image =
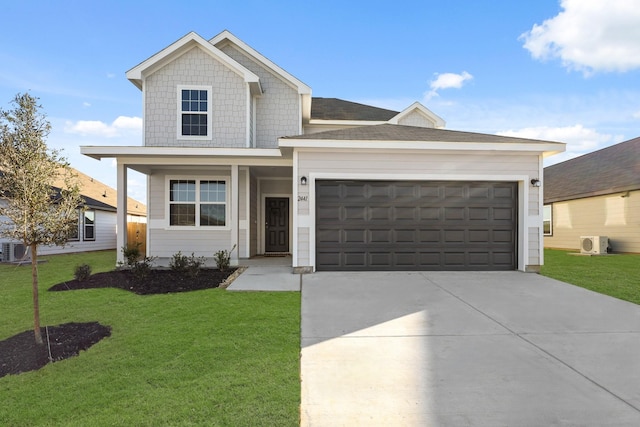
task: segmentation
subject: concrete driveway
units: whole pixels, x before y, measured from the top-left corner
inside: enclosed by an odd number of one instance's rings
[[[302,293],[301,422],[305,426],[640,426],[640,306],[598,294],[535,274],[514,272],[424,272],[404,273],[317,273],[303,277]]]

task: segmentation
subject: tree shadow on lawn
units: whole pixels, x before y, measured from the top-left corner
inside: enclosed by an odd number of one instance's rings
[[[26,331],[0,341],[0,378],[7,375],[37,370],[49,363],[66,359],[77,355],[111,334],[111,327],[102,325],[97,322],[69,323],[54,326],[41,327],[44,345],[36,345],[33,330]],[[142,295],[184,292],[221,287],[226,287],[235,276],[236,269],[229,269],[223,272],[211,269],[201,269],[197,276],[192,277],[184,273],[171,270],[153,269],[142,279],[136,278],[130,271],[120,270],[95,274],[84,280],[73,280],[52,286],[48,291],[60,291],[103,288],[109,287],[122,289]]]

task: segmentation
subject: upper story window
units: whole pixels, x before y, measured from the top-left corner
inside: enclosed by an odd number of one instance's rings
[[[178,85],[178,103],[178,139],[211,139],[211,119],[212,115],[211,106],[211,86]]]

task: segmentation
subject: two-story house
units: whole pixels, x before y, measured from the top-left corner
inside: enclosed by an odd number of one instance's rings
[[[149,255],[167,258],[179,251],[209,257],[217,250],[237,248],[232,254],[233,263],[260,254],[291,253],[292,266],[305,270],[537,270],[542,261],[542,157],[565,150],[562,143],[445,130],[443,120],[418,102],[399,112],[330,98],[312,98],[310,88],[226,30],[209,41],[191,32],[125,73],[128,79],[142,91],[144,124],[143,146],[106,147],[84,146],[81,152],[94,158],[117,158],[119,228],[126,222],[127,169],[136,170],[148,176],[148,219],[147,250]],[[126,245],[125,236],[120,233],[118,247]]]

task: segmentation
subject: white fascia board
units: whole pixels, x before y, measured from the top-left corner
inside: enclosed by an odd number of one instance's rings
[[[278,143],[280,148],[310,148],[333,149],[355,149],[372,150],[376,149],[389,150],[435,150],[458,151],[500,151],[523,152],[541,152],[553,154],[565,151],[565,144],[549,142],[550,143],[485,143],[463,142],[423,141],[395,141],[361,140],[356,141],[350,140],[317,140],[285,139],[279,138]]]
[[[247,83],[259,83],[259,77],[208,42],[195,32],[191,32],[180,39],[126,72],[126,77],[139,88],[142,89],[142,80],[144,76],[152,73],[159,68],[175,58],[184,52],[196,46],[201,47],[204,51],[224,64],[233,71],[242,76]]]
[[[281,150],[277,149],[247,148],[218,148],[196,147],[155,147],[133,146],[80,146],[80,153],[98,160],[105,158],[123,158],[127,157],[146,158],[174,158],[199,157],[219,157],[260,158],[283,158]]]
[[[282,77],[295,87],[297,88],[299,94],[304,95],[311,95],[311,88],[300,80],[295,77],[258,52],[227,30],[225,30],[210,40],[209,41],[212,45],[216,45],[222,41],[227,40],[234,44],[250,56],[274,72]]]
[[[389,123],[385,121],[375,121],[353,120],[330,120],[314,119],[309,120],[309,125],[331,125],[336,126],[334,125],[347,126],[360,126],[377,125]]]

